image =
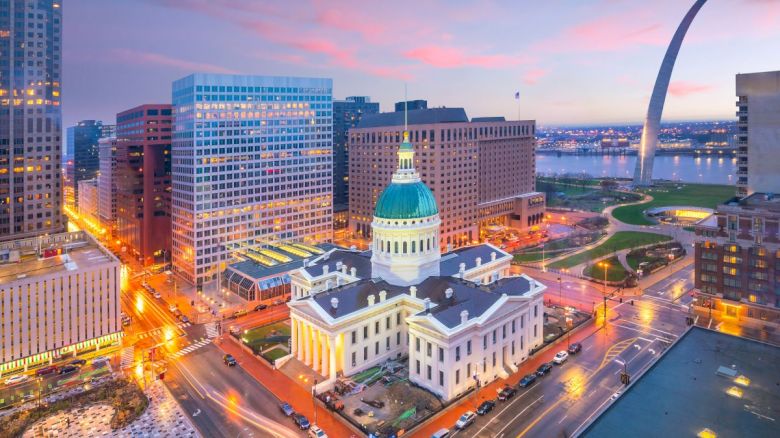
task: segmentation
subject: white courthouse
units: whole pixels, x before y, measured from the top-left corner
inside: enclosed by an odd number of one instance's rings
[[[292,298],[290,302],[292,326],[292,355],[326,378],[325,386],[341,375],[349,376],[390,359],[407,356],[410,380],[448,400],[475,386],[477,379],[483,384],[515,372],[531,350],[543,342],[543,285],[527,276],[509,276],[511,255],[489,244],[467,247],[441,255],[439,248],[440,219],[435,198],[414,168],[414,153],[406,133],[398,152],[398,166],[391,182],[378,199],[372,224],[373,244],[368,252],[334,249],[310,261],[292,274]]]
[[[0,345],[0,375],[49,363],[61,356],[76,354],[116,342],[121,338],[120,307],[120,263],[116,257],[83,232],[56,234],[4,242],[0,246],[0,331],[2,335]]]

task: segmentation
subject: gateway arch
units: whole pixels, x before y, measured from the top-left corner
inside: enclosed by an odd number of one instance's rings
[[[669,84],[675,61],[686,33],[693,19],[707,0],[696,0],[681,22],[675,33],[665,54],[653,89],[644,123],[634,176],[633,182],[635,186],[647,186],[651,184],[654,159],[658,141],[658,135],[662,113]]]

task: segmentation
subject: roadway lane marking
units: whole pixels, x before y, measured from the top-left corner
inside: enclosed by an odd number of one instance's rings
[[[566,415],[560,419],[558,423],[559,424],[560,424],[569,416],[567,415]]]
[[[646,331],[640,330],[636,328],[622,325],[616,323],[612,323],[613,326],[620,327],[626,329],[635,331],[639,333],[646,334],[647,334]],[[672,340],[660,337],[659,338],[661,339],[666,342],[672,343]]]
[[[495,420],[508,409],[517,401],[530,393],[528,392],[524,392],[519,396],[513,399],[512,401],[507,403],[505,407],[486,423],[482,428],[477,431],[476,436],[486,428]]]
[[[662,330],[645,324],[641,324],[631,321],[627,320],[623,320],[623,322],[641,327],[668,335],[672,336],[676,338],[678,335],[674,333]]]
[[[538,398],[532,402],[505,424],[505,426],[497,432],[501,435],[503,435],[504,430],[512,424],[515,420],[532,406],[542,399],[545,396],[543,395]],[[481,432],[482,428],[481,430],[477,433]]]

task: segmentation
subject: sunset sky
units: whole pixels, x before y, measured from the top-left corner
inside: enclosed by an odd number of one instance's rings
[[[404,83],[408,84],[409,99],[427,99],[430,106],[463,106],[470,116],[504,115],[508,118],[518,118],[518,102],[512,96],[520,90],[519,116],[536,120],[542,125],[602,122],[641,122],[658,68],[669,40],[693,0],[555,0],[473,1],[429,0],[405,1],[331,0],[64,0],[64,125],[68,126],[81,119],[100,119],[113,124],[117,112],[138,104],[171,102],[171,81],[194,72],[333,77],[335,100],[351,95],[370,95],[385,111],[403,97]],[[780,0],[709,0],[692,23],[676,64],[663,119],[730,119],[734,117],[734,74],[780,69]]]

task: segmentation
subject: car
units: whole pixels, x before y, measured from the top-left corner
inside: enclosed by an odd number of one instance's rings
[[[229,366],[233,366],[237,365],[237,362],[235,358],[230,354],[226,354],[223,356],[223,360],[225,364]]]
[[[487,400],[482,403],[481,403],[477,409],[476,413],[479,415],[485,415],[490,412],[494,408],[496,404],[493,400]]]
[[[472,411],[468,411],[461,415],[461,416],[455,424],[455,428],[460,430],[465,428],[472,424],[476,418],[476,414]]]
[[[189,318],[185,315],[182,315],[180,319],[182,323],[188,323],[190,322]]]
[[[280,405],[280,409],[281,409],[284,415],[289,417],[295,413],[292,407],[286,402],[282,402]]]
[[[293,416],[293,420],[298,427],[299,429],[304,430],[309,429],[310,425],[309,421],[304,415],[300,414],[294,414]]]
[[[516,393],[517,391],[513,388],[508,386],[506,387],[505,387],[499,392],[498,396],[498,400],[502,401],[506,401],[513,397]]]
[[[312,425],[309,430],[307,435],[311,438],[328,438],[328,436],[321,428],[316,425]]]
[[[47,366],[36,370],[36,376],[42,376],[46,375],[51,374],[57,371],[59,369],[55,366]]]
[[[582,349],[582,345],[579,343],[573,343],[575,344],[571,344],[568,348],[568,352],[571,356],[572,355],[579,353]]]
[[[177,306],[174,304],[170,304],[168,308],[170,312],[174,313],[177,309]]]
[[[24,382],[30,379],[28,375],[21,374],[19,375],[15,375],[10,377],[4,381],[5,385],[12,385]]]
[[[553,366],[549,363],[543,363],[543,364],[539,366],[536,372],[536,376],[542,377],[547,374],[551,371]]]
[[[230,326],[229,329],[229,333],[234,335],[238,335],[240,334],[240,330],[238,327],[234,326]]]
[[[29,394],[26,394],[22,397],[24,401],[29,401],[35,398],[36,397],[35,394],[31,393],[27,393]]]
[[[449,438],[450,436],[450,432],[447,428],[443,428],[434,433],[431,437],[432,438]]]
[[[162,297],[160,293],[155,291],[153,294],[154,298],[159,299],[163,298]]]
[[[265,309],[269,307],[268,306],[267,304],[259,304],[254,307],[255,312],[256,311],[260,311]]]
[[[275,306],[280,305],[284,303],[284,301],[277,299],[272,302],[272,305]]]
[[[109,358],[105,356],[99,356],[93,359],[92,360],[92,365],[102,366],[103,365],[109,361]]]
[[[559,351],[555,356],[553,360],[553,363],[559,365],[563,364],[568,358],[568,353],[565,351]]]
[[[248,312],[244,309],[236,311],[232,314],[232,318],[238,318],[243,316],[247,314]]]
[[[529,386],[535,382],[537,378],[537,374],[529,374],[525,376],[524,376],[518,384],[519,387],[524,388],[528,387]]]
[[[61,375],[69,374],[75,372],[79,370],[79,367],[74,365],[67,365],[61,368],[60,368],[58,373]]]

